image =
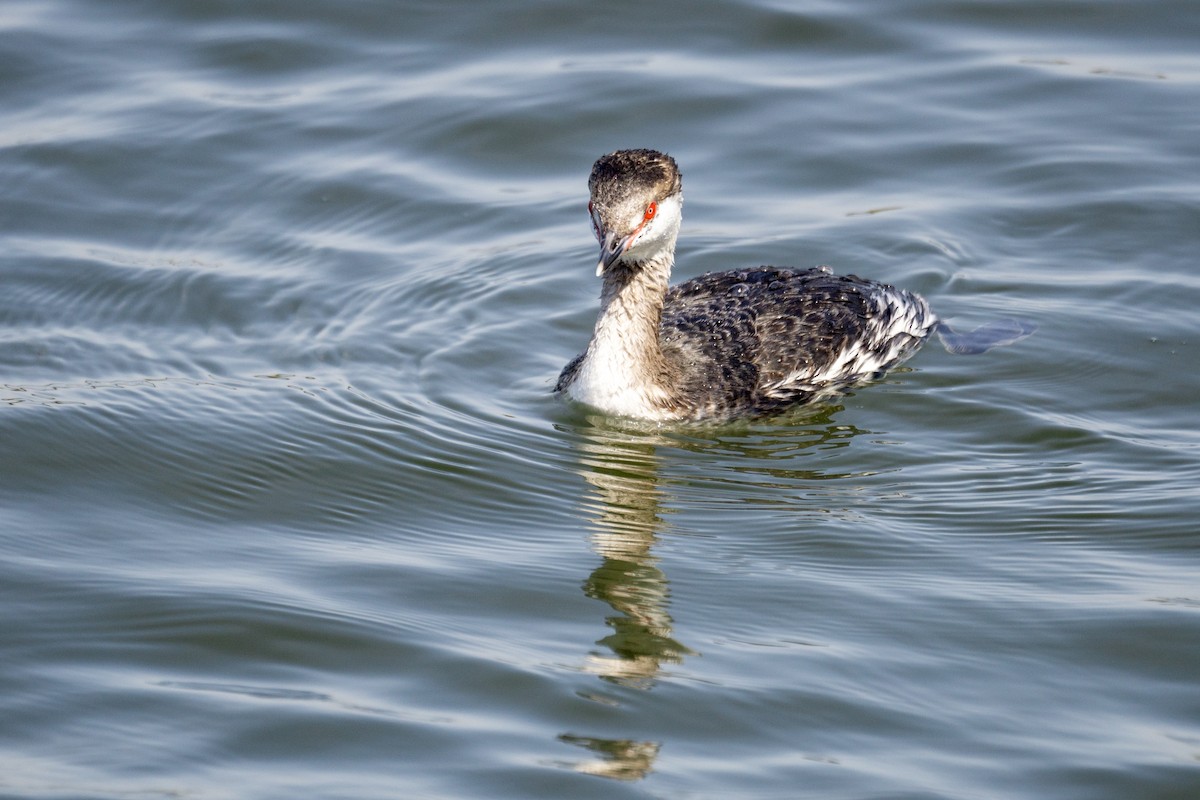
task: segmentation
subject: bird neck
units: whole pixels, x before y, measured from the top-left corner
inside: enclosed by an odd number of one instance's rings
[[[672,247],[658,254],[651,260],[634,266],[616,263],[606,271],[601,296],[601,310],[585,357],[592,369],[631,390],[640,392],[653,399],[667,390],[666,365],[660,342],[660,324],[674,256]]]

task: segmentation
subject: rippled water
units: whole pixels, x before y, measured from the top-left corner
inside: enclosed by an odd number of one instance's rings
[[[0,796],[7,798],[618,798],[1192,798],[1200,796],[1200,387],[1196,307],[1200,307],[1200,10],[1190,2],[722,2],[634,4],[6,0],[0,9]],[[596,310],[595,249],[583,208],[591,160],[617,147],[668,149],[683,166],[687,199],[677,274],[764,263],[832,266],[923,292],[942,316],[965,326],[1014,315],[1038,322],[1035,337],[979,357],[952,356],[933,344],[884,382],[787,418],[715,427],[648,428],[592,416],[549,395],[557,370],[585,345]]]

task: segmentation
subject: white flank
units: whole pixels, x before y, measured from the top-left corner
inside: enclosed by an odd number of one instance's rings
[[[780,394],[795,390],[818,391],[826,387],[835,388],[864,380],[884,370],[895,366],[913,354],[916,349],[913,345],[926,337],[936,322],[936,318],[924,300],[918,296],[885,289],[874,296],[877,312],[870,320],[862,337],[848,345],[833,361],[814,369],[799,371],[790,374],[767,389],[769,393]]]

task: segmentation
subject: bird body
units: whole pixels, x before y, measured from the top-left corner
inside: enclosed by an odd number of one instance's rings
[[[939,323],[924,299],[910,292],[860,277],[834,275],[828,267],[799,270],[765,267],[709,274],[669,287],[682,206],[681,176],[672,157],[652,150],[626,150],[600,157],[591,172],[589,210],[601,251],[596,273],[603,278],[600,312],[587,350],[564,367],[555,390],[608,414],[660,421],[734,418],[778,412],[790,406],[826,398],[879,376],[911,356]]]

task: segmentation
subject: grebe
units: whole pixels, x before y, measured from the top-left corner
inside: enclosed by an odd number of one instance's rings
[[[603,279],[600,311],[588,349],[564,367],[554,390],[607,414],[659,421],[721,419],[774,413],[793,405],[824,399],[880,376],[913,355],[933,330],[938,329],[948,350],[977,353],[1029,334],[1023,323],[999,324],[973,340],[942,325],[923,298],[906,290],[851,275],[838,277],[827,267],[799,270],[765,267],[708,274],[668,288],[682,208],[681,174],[672,156],[652,150],[638,149],[613,152],[596,160],[589,178],[589,211],[601,254],[595,274]]]

